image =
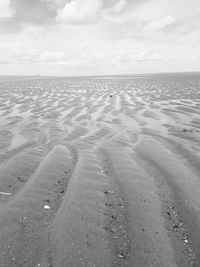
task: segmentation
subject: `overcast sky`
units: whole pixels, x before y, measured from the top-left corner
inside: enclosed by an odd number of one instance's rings
[[[0,75],[6,74],[72,75],[125,74],[155,72],[186,71],[200,71],[200,0],[72,0],[0,0]]]

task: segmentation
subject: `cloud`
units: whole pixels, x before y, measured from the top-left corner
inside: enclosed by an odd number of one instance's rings
[[[1,20],[0,18],[0,35],[3,34],[14,34],[20,31],[21,30],[21,26],[19,24],[15,23],[13,23],[10,19],[6,18],[7,19],[3,19]]]
[[[117,60],[121,63],[130,64],[137,62],[149,62],[162,61],[167,59],[169,54],[168,51],[166,51],[159,49],[137,49],[137,51],[133,51],[132,53],[128,53],[122,54],[117,56]]]
[[[131,19],[137,21],[143,21],[150,22],[150,21],[162,19],[164,15],[165,15],[169,5],[168,0],[151,0],[147,1],[144,1],[136,5],[132,4],[132,5],[129,9],[127,15],[127,19]]]
[[[39,24],[43,24],[53,19],[56,15],[56,9],[51,6],[49,1],[39,0],[10,0],[10,5],[13,10],[14,14],[12,19],[13,23],[26,23]]]
[[[127,4],[126,0],[120,0],[118,1],[111,6],[103,10],[102,15],[103,15],[102,18],[107,21],[111,21],[109,22],[114,23],[121,22],[121,13],[124,9]]]
[[[44,62],[57,62],[63,60],[65,57],[65,53],[61,52],[53,52],[49,51],[45,51],[41,54],[39,59]]]
[[[63,8],[65,6],[66,2],[66,0],[41,0],[41,2],[47,4],[47,6],[54,9]]]
[[[200,28],[199,28],[195,30],[194,30],[191,32],[182,36],[180,40],[180,43],[186,43],[190,45],[197,46],[199,46],[200,42]]]
[[[166,27],[174,22],[175,22],[175,18],[172,17],[172,16],[168,16],[164,18],[159,20],[156,20],[147,24],[143,29],[144,29],[144,31],[152,32],[155,31],[162,30]]]
[[[124,0],[121,0],[115,4],[114,7],[112,7],[113,12],[117,13],[121,12],[126,5],[128,3]]]
[[[61,52],[57,52],[39,49],[39,48],[26,49],[20,48],[22,49],[19,49],[12,54],[13,61],[17,62],[15,63],[26,64],[32,64],[51,63],[57,63],[62,61],[65,60],[65,53]],[[9,52],[7,55],[7,56],[8,57],[3,59],[9,61],[11,56]]]
[[[13,13],[13,11],[10,6],[10,1],[8,0],[1,0],[0,3],[0,19],[8,18],[12,17]]]
[[[58,12],[56,19],[59,22],[71,23],[72,24],[83,23],[94,20],[97,16],[99,11],[102,6],[102,0],[86,0],[88,1],[82,0],[72,0],[72,1],[66,4],[63,9],[59,9]]]
[[[51,5],[52,0],[0,0],[0,33],[17,33],[29,24],[41,25],[48,24],[52,24],[57,13],[57,9],[58,7]]]

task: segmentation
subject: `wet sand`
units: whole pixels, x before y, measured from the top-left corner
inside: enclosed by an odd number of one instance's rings
[[[81,266],[92,267],[97,266],[176,267],[200,266],[200,89],[200,76],[149,77],[89,78],[66,79],[62,78],[54,79],[4,80],[0,81],[0,253],[0,266],[35,266],[50,267]]]

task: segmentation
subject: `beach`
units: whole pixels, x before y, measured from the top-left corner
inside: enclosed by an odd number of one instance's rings
[[[200,105],[200,75],[194,74],[163,75],[63,78],[39,77],[15,79],[0,79],[0,259],[0,266],[80,267],[120,266],[153,267],[177,267],[200,266]]]

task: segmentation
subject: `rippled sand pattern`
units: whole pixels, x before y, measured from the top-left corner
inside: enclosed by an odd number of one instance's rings
[[[200,90],[200,75],[191,75],[162,75],[134,77],[80,78],[74,79],[58,78],[0,81],[0,262],[0,266],[30,266],[73,267],[123,266],[150,267],[200,266]]]

